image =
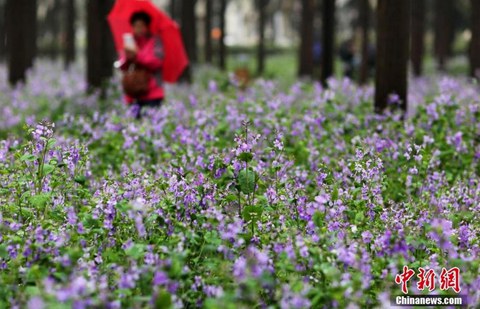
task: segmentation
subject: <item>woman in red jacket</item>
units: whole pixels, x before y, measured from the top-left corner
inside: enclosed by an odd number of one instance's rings
[[[136,106],[136,117],[140,118],[142,107],[160,107],[164,97],[164,90],[162,86],[163,47],[160,39],[150,33],[151,16],[144,12],[137,12],[131,16],[130,21],[133,31],[134,44],[125,44],[124,56],[120,60],[120,69],[124,71],[129,70],[132,64],[148,71],[150,74],[148,85],[148,92],[143,96],[136,98],[126,95],[127,103]]]

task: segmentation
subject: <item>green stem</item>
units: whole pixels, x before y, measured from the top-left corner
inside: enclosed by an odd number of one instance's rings
[[[255,220],[251,219],[251,227],[252,239],[255,235],[255,232],[254,221]]]
[[[45,161],[46,155],[48,148],[48,140],[46,139],[44,144],[44,148],[41,156],[37,173],[37,185],[36,194],[40,194],[42,188],[43,180],[43,176],[44,178],[43,172]]]
[[[238,207],[239,215],[240,219],[242,217],[241,212],[242,212],[241,201],[241,195],[240,190],[237,190],[238,194]]]

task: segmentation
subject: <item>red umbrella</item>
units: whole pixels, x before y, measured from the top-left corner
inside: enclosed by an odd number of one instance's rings
[[[124,49],[123,35],[126,33],[132,33],[132,28],[130,24],[130,17],[137,12],[142,11],[150,15],[152,19],[151,26],[151,31],[153,35],[159,36],[163,43],[164,53],[163,79],[167,82],[176,82],[189,62],[184,46],[180,30],[176,22],[169,18],[166,14],[161,11],[149,0],[117,0],[113,8],[108,17],[108,21],[112,31],[117,51],[120,52]]]

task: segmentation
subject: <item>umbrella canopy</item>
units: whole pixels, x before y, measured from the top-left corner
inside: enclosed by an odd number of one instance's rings
[[[113,34],[115,45],[118,52],[122,52],[124,48],[123,35],[126,33],[132,33],[132,28],[130,24],[130,19],[133,14],[141,11],[146,13],[150,16],[152,20],[150,28],[152,34],[159,36],[162,41],[164,50],[163,80],[167,82],[176,82],[184,70],[188,65],[188,59],[183,42],[181,33],[179,27],[176,22],[169,18],[166,14],[161,11],[149,0],[117,0],[113,8],[108,17],[108,21]]]

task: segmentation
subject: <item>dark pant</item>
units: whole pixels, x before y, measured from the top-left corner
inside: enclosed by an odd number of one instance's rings
[[[161,106],[163,101],[163,99],[155,99],[151,100],[138,100],[133,103],[135,118],[140,119],[142,115],[142,111],[145,107],[150,108],[157,108]]]

